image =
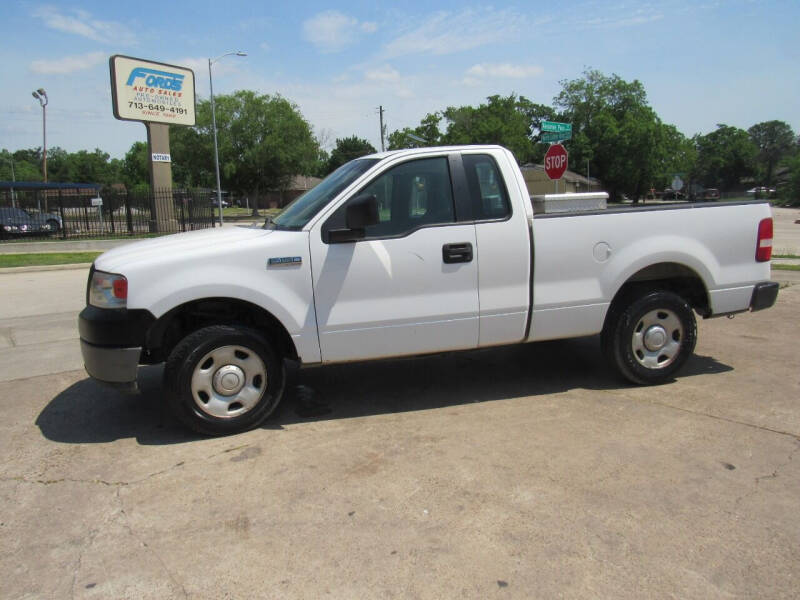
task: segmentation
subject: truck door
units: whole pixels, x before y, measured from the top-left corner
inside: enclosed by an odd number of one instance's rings
[[[479,343],[480,347],[518,342],[525,338],[531,294],[532,242],[523,203],[528,202],[527,191],[517,185],[512,157],[494,156],[488,153],[464,152],[462,158],[464,173],[471,201],[472,218],[475,222],[478,251],[480,318],[480,334]]]
[[[346,202],[310,235],[316,315],[323,363],[395,356],[477,347],[479,322],[477,252],[475,225],[457,223],[448,156],[413,158],[383,172],[352,196],[376,195],[379,212],[378,223],[365,228],[365,238],[356,242],[330,243],[326,241],[326,231],[344,228]]]

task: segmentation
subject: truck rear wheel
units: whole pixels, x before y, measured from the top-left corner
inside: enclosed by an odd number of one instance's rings
[[[166,362],[164,374],[164,387],[168,394],[168,403],[173,414],[186,426],[204,435],[224,435],[242,432],[260,425],[277,407],[283,394],[285,376],[283,362],[267,340],[258,332],[248,328],[219,325],[203,328],[189,335],[176,345]]]
[[[675,293],[664,291],[651,291],[641,296],[633,298],[621,306],[612,308],[602,335],[603,350],[613,367],[624,377],[634,383],[646,385],[659,384],[670,380],[694,351],[697,335],[696,321],[692,309],[686,301]]]

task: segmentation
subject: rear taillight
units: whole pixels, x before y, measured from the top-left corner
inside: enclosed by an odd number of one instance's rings
[[[756,262],[767,262],[771,259],[773,240],[773,218],[767,218],[759,221],[756,251]]]

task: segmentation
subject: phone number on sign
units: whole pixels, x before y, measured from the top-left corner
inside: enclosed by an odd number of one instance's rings
[[[183,108],[173,107],[168,107],[164,105],[154,104],[146,104],[138,102],[129,102],[129,108],[141,109],[145,109],[153,111],[171,112],[177,114],[187,114],[188,110]]]

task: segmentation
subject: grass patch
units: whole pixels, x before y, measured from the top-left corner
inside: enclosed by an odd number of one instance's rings
[[[134,241],[140,239],[144,239],[158,237],[171,234],[169,231],[162,233],[139,233],[132,235],[126,233],[122,234],[89,236],[85,235],[69,236],[65,239],[59,236],[57,237],[28,237],[24,236],[11,239],[2,240],[2,245],[22,244],[36,242],[54,242],[52,243],[65,242],[100,241],[112,241],[129,240]]]
[[[267,209],[263,208],[259,208],[259,217],[252,217],[252,208],[234,207],[223,208],[223,219],[227,217],[251,217],[254,219],[259,220],[263,219],[268,215],[273,217],[281,212],[283,209],[274,208],[276,209],[270,208]],[[215,218],[218,218],[218,208],[215,207],[214,212]]]
[[[772,254],[772,258],[789,259],[800,259],[800,255],[790,254]]]
[[[797,271],[800,271],[800,265],[786,264],[778,264],[772,264],[771,267],[774,270]]]
[[[8,254],[0,254],[0,268],[13,267],[70,264],[90,263],[102,253],[100,252],[59,252],[55,253],[30,253]]]

